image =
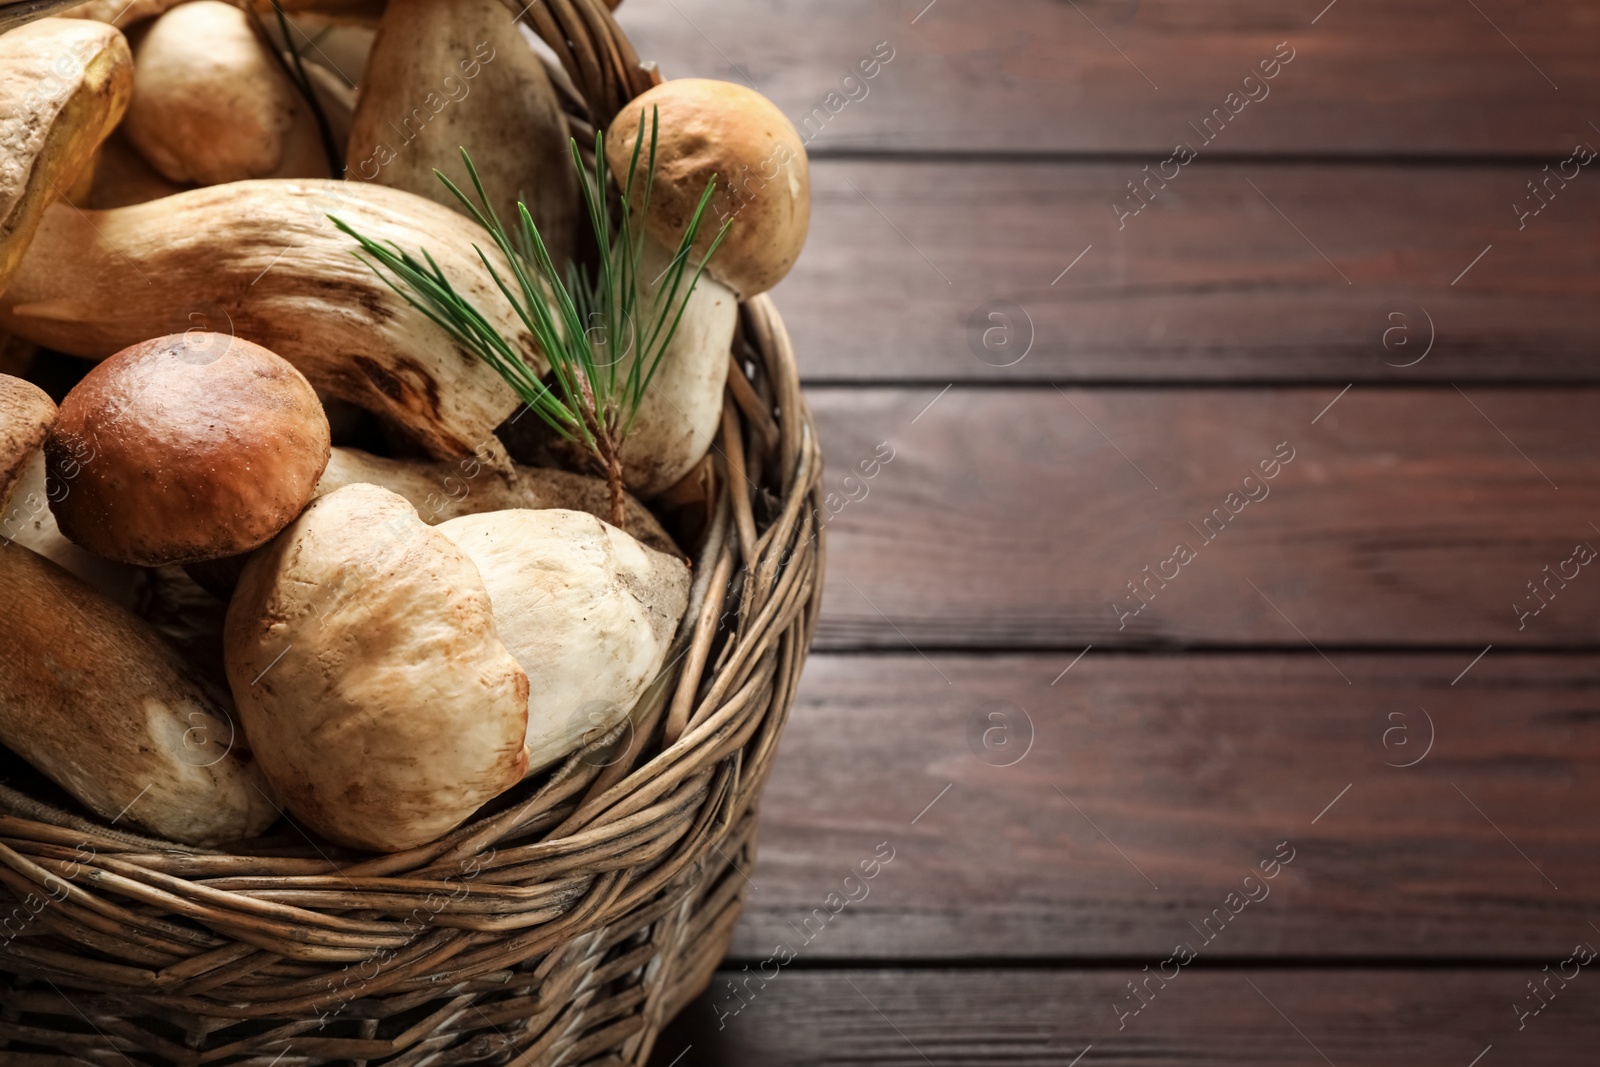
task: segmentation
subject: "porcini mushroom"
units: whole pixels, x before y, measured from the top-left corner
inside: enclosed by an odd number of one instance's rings
[[[803,246],[809,222],[809,173],[804,147],[790,122],[761,94],[729,82],[682,78],[662,83],[629,103],[613,121],[604,139],[608,164],[623,181],[643,126],[645,144],[656,134],[655,170],[647,205],[640,196],[633,197],[646,237],[645,261],[657,265],[645,273],[654,279],[675,251],[708,184],[715,182],[712,210],[696,236],[693,255],[703,258],[725,222],[728,230],[689,301],[681,324],[646,395],[623,455],[630,488],[647,498],[670,488],[706,454],[719,425],[738,302],[768,290],[786,275]],[[633,179],[637,188],[645,183],[642,173]]]
[[[535,769],[561,759],[593,731],[617,724],[664,665],[667,646],[687,604],[688,570],[681,560],[652,550],[590,515],[565,511],[511,511],[459,518],[430,528],[404,499],[376,486],[356,483],[318,499],[268,547],[249,561],[229,609],[225,637],[227,671],[246,731],[257,746],[264,771],[291,812],[332,841],[389,852],[422,844],[456,827],[487,801]]]
[[[102,358],[142,341],[186,328],[195,310],[294,363],[318,390],[383,415],[438,458],[460,458],[496,444],[493,430],[517,408],[517,397],[495,372],[387,285],[353,254],[354,244],[326,217],[332,212],[373,236],[411,251],[426,248],[502,335],[532,352],[526,330],[483,269],[476,244],[509,276],[509,270],[471,220],[413,194],[369,184],[327,181],[258,180],[192,190],[159,200],[101,212],[80,212],[64,205],[48,214],[11,286],[0,298],[0,328],[73,355]]]
[[[0,740],[102,818],[135,824],[167,839],[197,845],[212,845],[258,835],[278,817],[222,694],[194,676],[145,623],[20,544],[0,544],[0,626]]]
[[[69,464],[75,475],[68,491],[50,501],[60,529],[73,542],[109,559],[150,567],[234,556],[261,546],[297,516],[311,498],[330,454],[328,423],[313,388],[293,366],[265,348],[236,337],[199,331],[159,338],[131,347],[95,367],[66,397],[44,448],[50,472],[65,484]]]
[[[464,184],[460,153],[464,147],[473,158],[494,210],[504,224],[515,225],[518,199],[525,201],[555,261],[564,265],[571,256],[574,228],[580,212],[577,180],[568,153],[568,125],[543,62],[523,38],[513,14],[500,0],[389,0],[367,65],[348,146],[348,178],[409,190],[458,211],[462,206],[435,175],[436,167]]]
[[[529,678],[496,634],[492,603],[474,564],[448,536],[424,524],[405,500],[373,485],[353,485],[318,500],[271,545],[248,562],[228,612],[225,634],[226,668],[246,732],[257,748],[263,770],[292,814],[330,839],[354,847],[385,851],[413,847],[445,833],[525,775]]]
[[[136,38],[134,95],[123,127],[130,141],[162,175],[172,182],[210,185],[261,177],[328,178],[328,162],[312,111],[252,24],[252,15],[223,0],[191,0],[156,17]]]
[[[6,289],[51,204],[70,188],[91,162],[96,149],[122,118],[132,91],[132,60],[122,33],[109,26],[79,20],[47,18],[0,34],[0,293]]]
[[[762,94],[734,83],[703,79],[676,79],[663,82],[634,99],[613,119],[605,139],[607,158],[614,172],[624,176],[642,122],[648,139],[653,116],[660,115],[655,177],[643,228],[663,246],[675,248],[708,183],[716,179],[712,221],[697,235],[696,254],[703,256],[722,223],[732,220],[729,232],[706,269],[744,301],[777,285],[797,260],[807,235],[810,212],[809,168],[804,145],[790,121]]]

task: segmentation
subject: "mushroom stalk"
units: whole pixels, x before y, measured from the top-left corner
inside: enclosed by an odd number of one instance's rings
[[[170,839],[191,844],[216,844],[261,834],[278,816],[221,693],[197,678],[142,620],[113,604],[63,570],[17,544],[0,544],[0,604],[29,606],[29,612],[0,611],[0,740],[104,819],[130,822]]]
[[[81,212],[63,205],[49,212],[9,289],[0,298],[0,328],[73,355],[101,358],[153,337],[199,328],[235,334],[287,358],[322,393],[350,401],[391,420],[439,459],[499,451],[494,429],[516,409],[518,399],[496,372],[393,290],[352,254],[355,245],[327,217],[331,213],[375,237],[413,252],[425,247],[501,334],[531,356],[541,373],[544,365],[520,320],[483,269],[475,245],[507,274],[506,265],[472,221],[411,193],[360,183],[260,179],[187,191],[160,200],[99,212]]]
[[[637,412],[632,429],[616,460],[625,473],[627,487],[647,499],[673,486],[707,454],[720,424],[732,342],[737,324],[737,302],[733,292],[706,273],[702,275],[686,303],[678,329],[665,350]],[[650,237],[645,237],[644,267],[648,279],[658,277],[673,254]],[[650,300],[665,295],[652,290]]]

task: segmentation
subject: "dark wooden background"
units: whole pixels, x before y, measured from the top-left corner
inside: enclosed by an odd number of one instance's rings
[[[841,508],[830,524],[826,614],[763,809],[762,849],[727,970],[658,1044],[660,1064],[1221,1064],[1568,1065],[1597,1062],[1600,965],[1565,964],[1578,945],[1600,946],[1600,568],[1569,561],[1582,542],[1600,546],[1600,159],[1539,187],[1581,144],[1600,148],[1600,7],[1547,0],[627,0],[619,18],[665,73],[749,81],[795,118],[824,108],[812,149],[814,224],[806,255],[776,295],[797,343]],[[1294,456],[1210,544],[1193,529],[1278,448]],[[1285,841],[1295,858],[1209,942],[1196,930]],[[1200,153],[1121,226],[1111,205],[1183,140]],[[1266,58],[1294,56],[1207,145],[1193,131]],[[1114,607],[1182,541],[1196,556],[1123,625]],[[1137,1001],[1130,992],[1187,941],[1198,957]],[[886,846],[895,858],[834,914],[859,862]],[[840,84],[885,41],[894,56],[870,82]],[[765,965],[779,943],[800,947],[792,962]],[[895,458],[860,476],[885,441]]]

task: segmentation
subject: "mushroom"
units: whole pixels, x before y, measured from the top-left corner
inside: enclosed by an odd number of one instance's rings
[[[555,262],[564,265],[571,256],[574,228],[580,213],[577,180],[568,151],[569,127],[543,62],[524,39],[511,10],[499,0],[389,0],[368,62],[348,146],[347,177],[412,191],[458,211],[462,206],[437,177],[436,167],[465,185],[460,153],[464,147],[473,158],[493,209],[507,226],[516,226],[518,199],[525,201]]]
[[[331,840],[363,849],[396,850],[424,843],[446,832],[525,775],[529,678],[496,634],[492,605],[474,563],[445,534],[422,523],[405,499],[374,486],[354,485],[318,500],[271,545],[248,562],[229,609],[225,632],[226,668],[245,729],[258,749],[261,766],[292,814]]]
[[[123,127],[130,141],[162,175],[172,182],[210,185],[260,177],[329,178],[328,162],[312,112],[252,22],[253,16],[223,0],[191,0],[158,16],[136,37],[134,95]]]
[[[260,547],[297,516],[311,498],[329,457],[329,426],[313,388],[293,366],[267,349],[240,338],[200,331],[160,338],[131,347],[95,367],[66,397],[44,448],[50,474],[63,491],[51,495],[51,508],[62,532],[73,542],[109,559],[150,567],[228,557]]]
[[[121,119],[132,91],[132,60],[124,37],[113,27],[78,20],[46,18],[0,34],[0,293],[6,289],[50,206],[90,166],[96,149]]]
[[[731,222],[729,232],[708,266],[710,275],[733,291],[742,302],[771,289],[789,272],[804,245],[810,217],[809,169],[804,145],[790,121],[763,95],[734,83],[703,79],[677,79],[663,82],[634,99],[613,119],[605,138],[608,164],[623,181],[642,121],[648,145],[653,117],[659,115],[656,172],[643,228],[663,246],[675,248],[708,183],[716,179],[717,191],[696,243],[697,263],[724,222]]]
[[[383,415],[437,458],[458,458],[498,447],[493,431],[517,408],[517,397],[498,374],[388,286],[352,253],[357,246],[328,220],[331,212],[375,239],[394,242],[413,253],[424,247],[498,331],[523,351],[534,350],[526,330],[484,270],[474,246],[479,244],[505,277],[511,272],[473,222],[420,196],[375,185],[332,181],[257,180],[191,190],[163,199],[105,211],[80,212],[64,205],[50,212],[0,304],[0,329],[73,355],[103,358],[131,345],[190,327],[195,316],[266,347],[294,364],[318,390]]]
[[[192,844],[215,844],[258,834],[276,819],[276,811],[235,729],[223,694],[192,674],[143,621],[15,540],[0,542],[0,655],[0,740],[100,816],[116,821],[123,817],[169,839]],[[23,469],[30,467],[56,411],[52,402],[28,383],[0,376],[0,506],[8,506]]]
[[[590,515],[564,511],[511,511],[464,517],[430,528],[405,499],[377,486],[354,483],[319,499],[247,566],[227,614],[226,667],[245,729],[257,747],[263,770],[292,814],[331,840],[367,850],[394,851],[421,845],[460,825],[482,804],[567,753],[592,731],[616,724],[663,666],[667,645],[686,605],[689,577],[683,561],[649,549]]]
[[[688,301],[684,316],[647,392],[623,454],[628,487],[648,498],[671,488],[705,456],[720,422],[738,302],[770,289],[790,270],[804,242],[809,220],[809,176],[804,147],[790,122],[761,94],[727,82],[683,78],[662,83],[630,102],[614,119],[604,139],[608,166],[626,183],[635,146],[656,136],[656,167],[647,205],[641,205],[647,278],[657,278],[670,261],[708,184],[716,181],[716,191],[695,240],[690,264],[696,268],[725,221],[729,229]],[[636,204],[645,178],[641,173],[634,178]],[[648,152],[641,150],[639,167],[647,166]]]

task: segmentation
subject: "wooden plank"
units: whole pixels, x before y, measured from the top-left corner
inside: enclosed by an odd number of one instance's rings
[[[805,959],[1153,958],[1188,939],[1208,958],[1543,958],[1587,934],[1600,902],[1600,714],[1594,709],[1600,666],[1592,657],[1488,655],[1453,686],[1468,656],[1338,656],[1349,685],[1315,654],[1166,656],[1107,653],[1096,647],[1084,656],[812,656],[763,802],[760,852],[732,956],[760,960],[787,942]],[[893,857],[864,882],[857,867],[881,849]],[[1258,867],[1280,852],[1294,857],[1265,881]],[[1226,904],[1230,892],[1260,899]]]
[[[1355,970],[1184,971],[1153,999],[1119,1031],[1112,1003],[1131,996],[1124,983],[1144,977],[1137,967],[1104,971],[995,971],[837,970],[784,972],[764,988],[751,979],[751,997],[738,1015],[727,1015],[738,1002],[726,987],[737,976],[721,972],[712,986],[657,1042],[652,1067],[699,1066],[828,1064],[832,1067],[990,1067],[1001,1063],[1018,1067],[1100,1067],[1165,1067],[1172,1064],[1271,1064],[1275,1067],[1464,1067],[1514,1063],[1528,1067],[1560,1067],[1593,1062],[1595,1041],[1600,1038],[1600,986],[1589,966],[1519,1031],[1510,1004],[1529,994],[1523,983],[1544,978],[1539,967],[1483,971]]]
[[[1572,162],[1573,181],[1550,178],[1548,206],[1522,219],[1511,205],[1538,206],[1526,184],[1545,177],[1534,164],[1422,166],[1221,162],[1202,159],[1142,188],[1149,201],[1141,210],[1126,183],[1143,181],[1142,160],[1110,163],[824,161],[813,167],[813,232],[794,273],[774,292],[796,342],[804,375],[815,380],[1239,381],[1598,380],[1600,368],[1600,177]]]
[[[1074,5],[1045,0],[825,0],[809,3],[763,0],[731,5],[714,0],[628,0],[618,17],[644,58],[658,60],[666,75],[714,77],[753,83],[814,137],[814,149],[1167,153],[1180,138],[1199,145],[1197,130],[1219,108],[1227,122],[1213,118],[1213,150],[1230,152],[1547,153],[1570,148],[1574,138],[1593,136],[1586,123],[1600,83],[1591,55],[1600,33],[1588,6],[1554,0],[1468,4],[1431,0],[1373,4],[1262,0],[1082,0]],[[871,80],[845,81],[881,42],[894,56]],[[1281,50],[1291,60],[1266,83],[1243,81]],[[1239,104],[1247,91],[1260,101]]]
[[[926,648],[1223,645],[1458,647],[1595,647],[1600,628],[1600,575],[1573,558],[1580,542],[1600,546],[1600,424],[1590,390],[1453,388],[1385,389],[1358,385],[1351,389],[1160,389],[824,388],[810,391],[828,461],[829,573],[819,644],[831,648]],[[1244,482],[1265,461],[1278,477]],[[865,462],[877,477],[849,476]],[[1280,450],[1291,462],[1272,467]]]

